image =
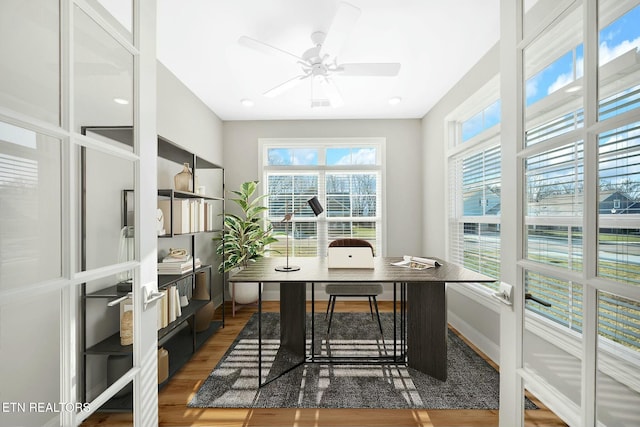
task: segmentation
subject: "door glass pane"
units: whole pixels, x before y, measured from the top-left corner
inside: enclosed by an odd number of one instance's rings
[[[581,218],[583,214],[583,192],[584,184],[583,163],[583,143],[577,142],[542,152],[525,160],[525,173],[527,194],[526,217],[527,226],[526,233],[526,258],[534,261],[579,271],[582,267],[582,237]]]
[[[127,39],[132,40],[133,16],[133,9],[132,0],[97,0],[115,20],[118,25],[114,25]]]
[[[640,64],[638,52],[640,45],[640,7],[636,1],[624,0],[599,0],[599,23],[600,27],[599,36],[599,119],[603,120],[636,108],[640,107]]]
[[[60,386],[61,374],[60,370],[62,349],[60,332],[61,326],[61,298],[59,290],[32,296],[27,299],[9,304],[0,305],[0,379],[0,393],[2,404],[1,424],[7,426],[53,426],[61,425],[60,414],[64,411],[76,412],[75,405],[67,406],[65,402],[61,403]]]
[[[598,153],[599,157],[599,190],[598,275],[629,284],[640,285],[640,136],[640,121],[599,135]]]
[[[640,301],[634,300],[605,292],[599,291],[598,296],[598,342],[596,385],[596,415],[600,425],[613,426],[635,426],[640,418],[640,374],[638,368],[638,361],[640,357]]]
[[[75,21],[74,34],[74,80],[75,122],[78,126],[77,131],[84,126],[133,126],[133,56],[101,28],[87,15],[76,6],[74,17]]]
[[[577,7],[532,43],[524,50],[525,66],[525,144],[529,146],[552,138],[583,126],[582,93],[583,54],[582,35],[582,7]]]
[[[545,383],[551,388],[565,396],[579,407],[581,403],[581,360],[582,336],[581,332],[582,318],[582,286],[550,276],[529,271],[525,271],[525,292],[532,297],[526,299],[523,341],[523,365],[525,370],[536,379]]]
[[[84,381],[80,386],[83,402],[90,402],[128,371],[132,367],[133,313],[133,306],[131,298],[116,301],[127,296],[129,288],[120,281],[120,275],[115,275],[84,284],[85,292],[83,313],[86,320],[83,341],[86,354],[86,364],[84,368]],[[104,409],[121,409],[131,410],[133,402],[132,397],[132,383],[122,389],[101,408]],[[132,276],[132,271],[125,274]]]
[[[59,2],[48,0],[1,0],[0,5],[0,75],[0,104],[18,112],[56,125],[60,124],[60,60],[59,37]]]
[[[61,277],[61,247],[62,243],[61,230],[62,219],[61,208],[61,141],[57,139],[0,121],[0,214],[0,291]]]
[[[134,162],[95,150],[84,148],[85,175],[84,208],[85,213],[84,236],[85,248],[82,270],[87,270],[119,263],[135,260],[134,247],[135,225],[133,221],[134,215],[133,191],[124,191],[133,189],[134,181]],[[124,276],[122,280],[128,279]]]

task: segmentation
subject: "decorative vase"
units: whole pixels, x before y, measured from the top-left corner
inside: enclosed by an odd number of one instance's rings
[[[158,369],[158,384],[162,383],[168,379],[169,369],[169,355],[167,350],[161,347],[158,351],[158,363],[157,361]]]
[[[196,312],[193,318],[188,320],[189,325],[194,328],[196,332],[201,332],[206,330],[209,328],[215,312],[216,311],[212,300]]]
[[[174,185],[176,191],[183,191],[192,192],[193,188],[192,173],[188,163],[183,163],[183,170],[174,176]]]
[[[192,299],[199,300],[209,300],[210,298],[207,273],[203,271],[196,273],[195,284],[195,289],[193,294]]]

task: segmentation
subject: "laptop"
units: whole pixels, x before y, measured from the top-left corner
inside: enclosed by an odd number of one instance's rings
[[[374,260],[371,248],[367,247],[328,247],[328,268],[370,269],[374,269]]]

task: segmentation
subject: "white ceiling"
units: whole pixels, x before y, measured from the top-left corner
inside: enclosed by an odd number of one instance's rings
[[[334,77],[344,100],[344,105],[338,108],[310,106],[311,80],[307,80],[293,89],[275,98],[265,98],[262,93],[301,73],[299,65],[249,49],[238,44],[239,37],[245,35],[298,55],[313,46],[309,36],[315,31],[327,31],[338,6],[339,0],[158,0],[158,24],[157,52],[159,60],[170,70],[223,120],[387,118],[421,118],[499,39],[499,0],[347,0],[360,9],[361,13],[341,52],[337,56],[339,62],[400,62],[402,67],[397,77]],[[397,96],[403,98],[400,104],[391,107],[387,99]],[[255,105],[249,109],[240,104],[241,99],[252,99]]]

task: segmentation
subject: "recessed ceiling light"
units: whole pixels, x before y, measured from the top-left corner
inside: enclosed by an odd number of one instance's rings
[[[254,106],[254,102],[250,99],[246,99],[246,98],[240,101],[242,105],[243,106],[249,108]]]
[[[397,96],[389,99],[388,101],[390,105],[395,105],[399,104],[402,100],[402,98]]]
[[[119,104],[124,105],[128,105],[129,103],[129,101],[123,98],[114,98],[113,101]]]

